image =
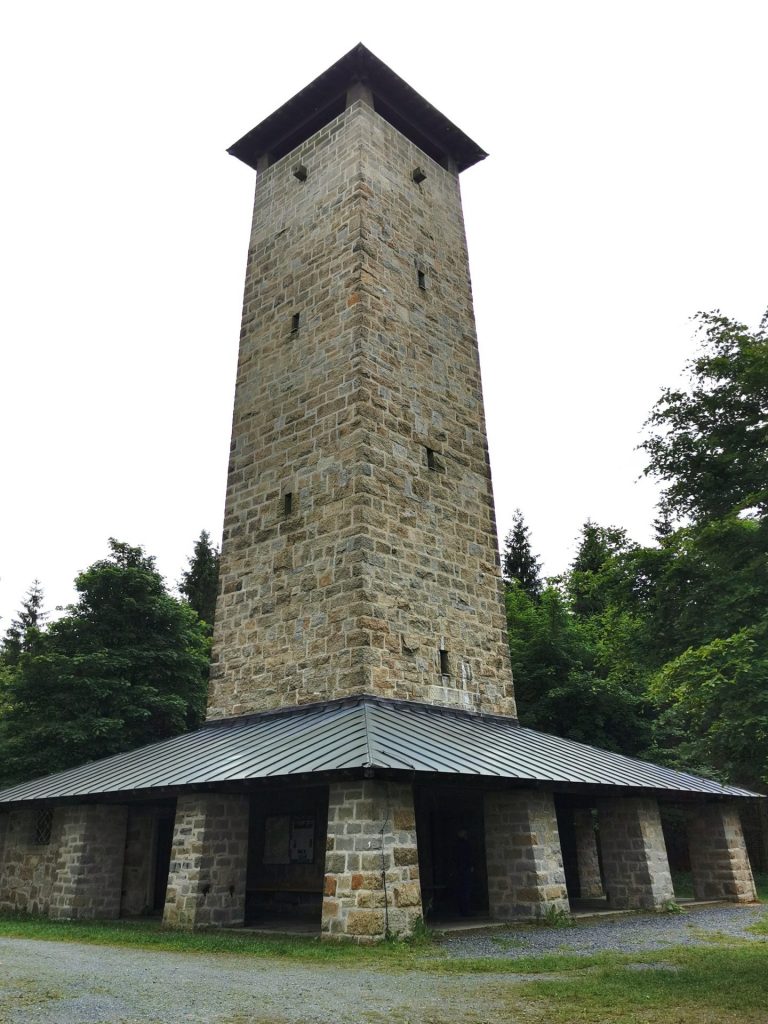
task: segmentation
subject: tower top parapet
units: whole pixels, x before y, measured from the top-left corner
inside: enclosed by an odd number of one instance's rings
[[[356,98],[364,98],[373,106],[377,113],[437,162],[461,172],[487,157],[486,152],[362,44],[358,43],[354,48],[230,147],[227,151],[257,171],[284,156],[336,117]]]

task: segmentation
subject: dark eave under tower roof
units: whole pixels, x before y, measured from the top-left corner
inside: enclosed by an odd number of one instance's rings
[[[358,82],[371,90],[375,111],[438,163],[454,163],[459,173],[485,158],[487,154],[463,132],[428,102],[361,43],[360,43],[293,97],[229,148],[228,152],[256,170],[260,158],[268,155],[270,163],[280,159],[341,113],[347,105],[347,91]]]

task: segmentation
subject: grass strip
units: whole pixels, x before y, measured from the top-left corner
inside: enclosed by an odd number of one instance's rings
[[[677,947],[662,952],[654,967],[637,970],[638,963],[651,964],[644,958],[632,957],[633,963],[606,964],[591,971],[522,983],[515,991],[515,997],[530,998],[549,1022],[604,1024],[656,1024],[701,1024],[707,1022],[749,1024],[766,1021],[768,1002],[768,973],[765,948],[756,943],[730,948]]]

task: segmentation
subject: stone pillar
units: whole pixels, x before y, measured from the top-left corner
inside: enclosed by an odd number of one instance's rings
[[[244,922],[248,844],[249,800],[246,796],[213,794],[191,794],[178,797],[163,923],[180,928],[241,926]]]
[[[659,909],[674,898],[674,894],[657,801],[651,798],[628,797],[602,800],[598,805],[600,838],[605,888],[609,906],[618,909]]]
[[[60,808],[60,832],[48,916],[53,919],[71,919],[118,918],[120,913],[121,889],[126,837],[127,807],[118,805],[90,804]]]
[[[751,902],[756,900],[756,891],[737,806],[734,800],[730,803],[703,804],[690,808],[687,825],[690,858],[695,896],[699,899],[722,899],[738,902]]]
[[[422,913],[413,791],[411,785],[371,780],[365,781],[332,783],[329,788],[328,829],[322,925],[322,937],[329,939],[348,939],[362,943],[380,940],[387,935],[408,936]]]
[[[485,793],[485,840],[487,865],[489,910],[492,917],[500,919],[541,917],[550,907],[568,913],[569,907],[561,849],[553,798],[550,793],[523,790]]]
[[[588,899],[602,898],[604,895],[599,862],[597,840],[592,811],[588,808],[575,808],[573,814],[579,882],[579,891],[581,898]]]

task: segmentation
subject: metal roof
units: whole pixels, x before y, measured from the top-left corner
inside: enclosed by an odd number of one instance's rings
[[[454,160],[460,172],[487,157],[487,153],[363,45],[359,44],[229,148],[228,152],[255,169],[260,156],[268,153],[274,162],[295,148],[345,110],[347,88],[355,82],[364,82],[374,95],[374,110],[438,163],[447,157]]]
[[[513,719],[470,713],[423,704],[361,697],[214,722],[197,731],[0,791],[0,803],[170,790],[345,771],[404,772],[425,777],[456,776],[492,779],[586,791],[601,787],[683,794],[754,797],[755,793],[522,727]]]

